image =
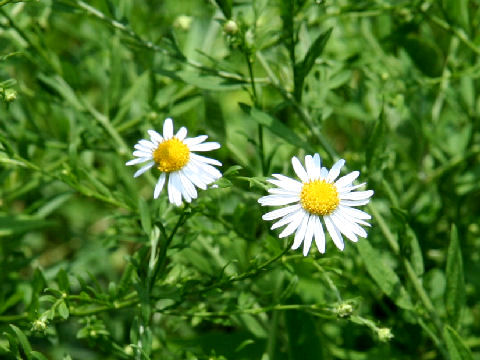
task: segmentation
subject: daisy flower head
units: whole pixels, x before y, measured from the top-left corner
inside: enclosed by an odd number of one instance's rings
[[[196,152],[210,151],[220,148],[220,144],[216,142],[204,142],[208,136],[202,135],[191,138],[187,137],[187,128],[181,127],[175,135],[172,118],[167,118],[164,122],[162,135],[153,130],[147,130],[151,140],[142,139],[134,146],[135,150],[132,155],[136,158],[127,162],[127,166],[147,163],[136,172],[133,177],[137,177],[153,167],[159,170],[160,174],[154,190],[154,199],[158,198],[164,186],[168,181],[168,195],[170,203],[180,206],[183,198],[187,203],[198,197],[196,187],[206,191],[208,185],[214,182],[222,176],[221,172],[215,167],[222,165],[219,161],[193,153]]]
[[[321,160],[319,154],[305,156],[305,168],[296,157],[292,157],[293,168],[300,181],[278,174],[273,174],[274,179],[266,180],[276,187],[268,190],[271,195],[264,196],[258,200],[262,206],[286,206],[262,215],[264,220],[279,220],[272,225],[271,230],[287,225],[278,236],[282,238],[295,233],[292,249],[297,249],[303,244],[303,255],[307,256],[314,238],[319,252],[324,254],[326,245],[325,239],[324,224],[336,247],[343,251],[344,247],[343,235],[353,242],[358,242],[357,236],[366,238],[368,233],[359,225],[370,226],[366,221],[372,217],[368,214],[354,207],[367,204],[374,192],[370,190],[364,191],[352,191],[366,184],[353,185],[353,181],[359,176],[360,172],[354,171],[337,179],[345,163],[343,159],[336,162],[330,170],[321,166]]]

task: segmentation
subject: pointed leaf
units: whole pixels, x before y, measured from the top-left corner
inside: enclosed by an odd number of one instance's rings
[[[24,351],[26,358],[29,360],[32,358],[31,355],[32,348],[25,334],[19,328],[12,324],[10,324],[11,329],[15,332],[16,336]]]
[[[448,317],[450,324],[455,328],[458,324],[465,301],[465,288],[463,266],[462,256],[459,242],[457,228],[453,224],[451,230],[450,243],[447,254],[446,275],[446,281],[445,304]]]
[[[467,346],[463,341],[457,332],[450,326],[446,325],[444,328],[444,336],[447,347],[448,352],[450,356],[450,360],[474,360],[470,350]]]

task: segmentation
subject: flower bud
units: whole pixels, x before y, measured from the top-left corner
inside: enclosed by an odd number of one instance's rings
[[[351,304],[345,303],[340,303],[335,309],[335,311],[338,317],[342,318],[349,317],[353,312],[353,307]]]
[[[239,28],[236,22],[230,19],[225,23],[223,28],[226,34],[233,35],[237,33],[239,29]]]
[[[5,89],[4,93],[4,97],[6,102],[13,102],[17,97],[17,92],[15,90],[11,89]]]
[[[390,329],[388,328],[380,328],[378,329],[377,330],[377,334],[379,338],[379,340],[383,342],[387,342],[391,340],[394,337]]]

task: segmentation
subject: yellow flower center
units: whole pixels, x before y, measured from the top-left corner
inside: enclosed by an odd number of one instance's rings
[[[159,170],[163,172],[171,172],[179,170],[183,168],[188,162],[190,155],[190,151],[187,145],[186,145],[181,141],[176,138],[172,138],[159,144],[157,148],[153,153],[153,158],[156,163]]]
[[[322,215],[322,216],[331,214],[337,207],[340,201],[336,187],[332,184],[328,183],[323,180],[316,180],[306,183],[304,183],[300,195],[300,201],[303,208],[309,212],[316,215]]]

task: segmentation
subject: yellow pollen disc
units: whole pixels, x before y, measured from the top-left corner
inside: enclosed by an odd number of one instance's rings
[[[340,201],[336,187],[332,184],[328,183],[323,180],[316,180],[306,183],[304,183],[300,195],[300,200],[302,207],[310,213],[323,216],[331,214],[337,207]]]
[[[153,158],[156,163],[159,170],[163,172],[171,172],[179,170],[183,168],[188,162],[190,155],[190,151],[187,145],[186,145],[181,141],[176,138],[172,138],[159,144],[157,148],[153,153]]]

